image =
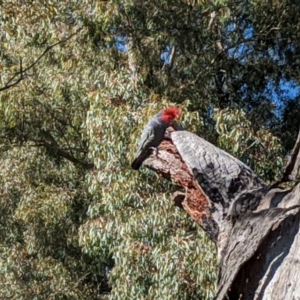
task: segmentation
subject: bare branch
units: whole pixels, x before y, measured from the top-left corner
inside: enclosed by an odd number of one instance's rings
[[[256,299],[253,295],[261,295],[270,289],[275,296],[274,289],[280,293],[286,286],[286,278],[282,281],[278,275],[288,274],[292,264],[296,265],[299,240],[299,218],[300,211],[299,184],[291,190],[271,189],[264,184],[251,169],[227,153],[193,134],[183,131],[174,131],[168,135],[160,145],[158,154],[150,156],[143,164],[169,180],[179,189],[173,196],[174,204],[188,213],[196,223],[200,225],[215,243],[219,262],[219,279],[215,300],[231,299]],[[238,203],[242,200],[239,216],[234,221],[229,218],[226,212],[229,204]],[[300,132],[292,156],[291,161],[297,161],[300,147]],[[288,256],[289,260],[278,260],[275,266],[274,261],[279,255]],[[291,175],[298,163],[291,163],[291,172],[286,172],[287,176]],[[277,287],[270,283],[270,279],[275,280]],[[299,291],[294,288],[293,295],[298,295]],[[255,202],[259,202],[259,206],[251,207]],[[265,194],[259,192],[265,190],[269,192]],[[259,299],[270,299],[267,297],[260,297]],[[243,212],[245,205],[247,212]],[[294,297],[285,297],[286,300]],[[269,273],[270,268],[274,274]],[[285,263],[291,261],[290,265]]]
[[[206,29],[211,30],[211,28],[215,19],[217,14],[216,11],[212,11],[214,12],[210,13],[210,18],[208,26],[208,28]]]
[[[157,156],[151,156],[145,160],[144,165],[171,181],[176,186],[180,188],[186,192],[176,191],[173,198],[175,205],[185,210],[193,219],[197,223],[204,229],[213,241],[216,241],[217,237],[217,226],[211,216],[208,199],[204,194],[201,188],[186,165],[183,161],[171,140],[164,140],[159,147],[159,151]]]
[[[170,53],[169,64],[169,69],[172,69],[174,64],[176,51],[176,47],[174,46],[173,46]]]
[[[4,86],[0,88],[0,92],[6,90],[15,86],[27,77],[24,74],[38,64],[39,62],[45,55],[48,52],[57,45],[65,43],[82,30],[82,27],[75,32],[66,38],[59,41],[49,46],[42,52],[38,58],[27,67],[23,69],[22,62],[22,58],[20,58],[20,70],[13,75]]]
[[[23,77],[23,68],[22,63],[22,59],[20,56],[20,77]]]
[[[85,161],[79,159],[75,157],[63,149],[55,145],[50,144],[45,141],[39,140],[41,141],[36,141],[36,143],[32,145],[36,147],[41,147],[41,146],[54,151],[57,155],[62,157],[77,165],[79,165],[83,167],[88,170],[92,169],[96,166],[92,163],[89,163]]]
[[[42,146],[55,152],[57,155],[62,157],[70,161],[75,164],[80,165],[86,169],[90,169],[94,168],[94,164],[93,163],[89,163],[83,160],[81,160],[75,157],[72,152],[73,152],[74,148],[71,150],[69,150],[70,152],[65,151],[65,149],[61,148],[59,144],[55,139],[50,132],[51,131],[42,131],[41,129],[41,134],[44,139],[42,140],[34,140],[32,141],[36,142],[35,146]]]
[[[298,136],[294,147],[289,160],[285,168],[283,176],[281,182],[294,181],[295,181],[298,174],[298,172],[300,161],[300,130],[299,128]]]

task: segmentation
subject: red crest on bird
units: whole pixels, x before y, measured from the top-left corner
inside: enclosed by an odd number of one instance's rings
[[[181,109],[175,106],[174,106],[167,108],[163,110],[161,117],[162,121],[168,124],[170,123],[174,120],[180,117],[181,113]]]

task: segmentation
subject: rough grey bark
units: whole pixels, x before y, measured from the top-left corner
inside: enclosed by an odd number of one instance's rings
[[[290,160],[285,170],[281,181],[268,186],[247,166],[232,156],[201,138],[187,131],[174,131],[169,136],[160,146],[158,156],[152,156],[145,161],[145,165],[172,181],[175,185],[183,188],[173,196],[175,205],[182,207],[208,234],[216,244],[220,265],[218,286],[215,300],[230,299],[272,299],[276,300],[285,299],[300,299],[300,268],[299,264],[300,258],[299,244],[300,240],[299,224],[300,216],[300,186],[296,185],[292,190],[284,190],[275,187],[281,182],[289,180],[295,180],[299,165],[300,133]]]

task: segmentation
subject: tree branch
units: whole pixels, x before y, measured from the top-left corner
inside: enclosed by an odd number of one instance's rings
[[[151,156],[143,163],[149,168],[171,181],[176,187],[181,187],[184,192],[180,192],[178,191],[174,193],[173,198],[174,204],[185,210],[193,219],[196,223],[202,227],[212,240],[216,242],[218,233],[217,227],[211,215],[208,199],[187,166],[183,161],[171,140],[165,139],[159,147],[159,151],[158,156]]]
[[[59,41],[49,46],[42,52],[38,58],[27,67],[23,69],[22,62],[22,58],[20,58],[20,70],[13,75],[3,87],[0,87],[0,92],[6,90],[15,86],[20,82],[26,78],[25,73],[31,69],[36,65],[39,63],[39,62],[45,55],[48,52],[57,45],[65,43],[82,30],[83,28],[81,27],[75,32],[66,38]]]
[[[179,189],[172,198],[176,206],[184,209],[206,232],[216,244],[219,264],[219,276],[216,300],[230,299],[256,299],[253,295],[258,292],[262,294],[267,288],[280,289],[270,283],[270,275],[267,270],[271,268],[280,275],[283,265],[282,260],[277,266],[272,265],[272,259],[283,252],[282,245],[287,246],[285,239],[281,246],[277,244],[285,236],[287,228],[291,228],[295,231],[288,241],[290,245],[284,249],[285,253],[291,252],[290,259],[294,259],[300,241],[295,243],[293,238],[299,230],[299,221],[294,219],[300,217],[300,183],[290,190],[284,190],[266,186],[249,167],[227,153],[199,137],[187,131],[174,131],[160,144],[158,155],[152,155],[143,163],[148,167],[171,181]],[[300,132],[299,134],[290,163],[285,174],[294,176],[293,172],[297,164],[300,145]],[[235,220],[228,218],[231,205],[239,206]],[[271,279],[276,280],[276,284],[280,283],[280,277]],[[269,253],[266,249],[270,249],[273,255],[271,260]],[[291,249],[294,242],[295,251]],[[298,255],[293,261],[297,262]],[[299,295],[296,291],[291,294]],[[291,299],[294,297],[287,297],[284,299]],[[292,287],[296,290],[296,284]],[[269,299],[267,296],[261,299]]]
[[[42,146],[50,150],[54,151],[57,155],[62,157],[70,161],[75,164],[80,165],[86,169],[89,170],[94,168],[96,166],[92,163],[89,163],[83,160],[81,160],[77,158],[73,155],[71,149],[71,154],[68,152],[64,150],[66,149],[61,148],[57,141],[56,141],[49,131],[42,131],[40,132],[44,140],[40,139],[38,140],[30,139],[35,143],[34,146]]]
[[[300,130],[299,128],[298,136],[296,141],[292,152],[289,160],[284,170],[284,172],[281,182],[294,181],[295,181],[298,174],[299,167],[300,161]]]
[[[89,163],[85,161],[78,159],[62,149],[57,146],[55,146],[44,141],[36,141],[36,143],[32,145],[36,147],[38,146],[42,146],[50,150],[54,151],[57,155],[62,157],[68,160],[73,163],[81,166],[88,170],[92,169],[96,166],[92,163]]]

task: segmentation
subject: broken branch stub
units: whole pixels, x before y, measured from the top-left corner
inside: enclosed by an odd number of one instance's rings
[[[176,192],[173,198],[177,206],[181,207],[208,233],[212,240],[216,243],[220,265],[218,286],[215,300],[222,300],[227,295],[232,299],[258,299],[255,295],[260,295],[259,299],[272,299],[267,296],[275,290],[287,297],[279,299],[290,299],[300,295],[300,290],[295,282],[290,285],[294,288],[279,290],[284,285],[282,281],[288,282],[290,277],[284,277],[280,274],[293,266],[300,258],[300,254],[296,253],[299,230],[299,225],[290,221],[299,216],[300,206],[300,189],[299,184],[290,190],[285,190],[273,188],[279,184],[268,186],[247,166],[232,156],[201,138],[187,131],[177,131],[171,133],[169,139],[164,140],[159,149],[158,156],[152,156],[145,161],[145,165],[149,168],[169,179],[173,184],[179,187],[181,191]],[[274,236],[277,232],[281,234],[284,229],[276,230],[288,224],[295,233],[287,238],[285,254],[289,258],[288,262],[279,259],[275,266],[266,251],[272,251],[275,260],[280,256],[282,244],[276,242],[283,238]],[[296,177],[299,164],[300,134],[283,177],[288,176],[289,180]],[[271,268],[274,279],[270,280],[269,268]]]
[[[234,211],[235,216],[239,207],[232,207],[232,203],[242,203],[241,207],[246,207],[246,210],[258,206],[250,205],[250,203],[257,203],[255,194],[249,191],[263,190],[266,186],[260,178],[247,166],[224,151],[216,147],[200,137],[188,131],[174,131],[168,134],[170,137],[162,142],[159,148],[158,156],[152,156],[145,161],[145,165],[156,172],[167,178],[175,185],[179,187],[183,190],[185,197],[182,202],[182,206],[195,221],[200,224],[218,246],[218,250],[222,251],[225,246],[223,241],[227,239],[223,234],[228,231],[228,222],[225,222],[227,216],[230,211]],[[245,194],[242,201],[236,202],[237,198],[241,197],[241,194]]]
[[[174,193],[173,198],[175,205],[182,208],[191,216],[193,220],[203,228],[211,238],[215,242],[218,234],[216,225],[212,218],[209,206],[209,202],[194,177],[191,173],[172,142],[170,139],[166,139],[160,144],[157,156],[153,155],[144,161],[144,165],[171,181],[176,186],[180,188],[180,190]]]

